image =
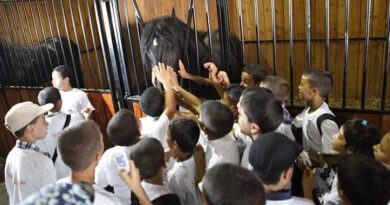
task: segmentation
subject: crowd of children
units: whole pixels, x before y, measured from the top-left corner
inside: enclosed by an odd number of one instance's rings
[[[104,151],[102,129],[91,119],[94,108],[83,91],[72,87],[72,69],[67,66],[56,67],[52,72],[53,87],[43,88],[37,97],[40,106],[29,101],[14,105],[5,115],[5,125],[17,140],[15,146],[8,155],[5,168],[5,183],[11,204],[170,204],[248,205],[311,204],[370,204],[387,205],[390,201],[390,133],[382,137],[376,128],[364,119],[350,119],[340,126],[338,120],[325,101],[333,86],[333,76],[326,70],[308,70],[303,73],[298,89],[301,97],[307,104],[306,108],[293,119],[285,107],[290,95],[289,83],[280,77],[267,75],[266,69],[260,65],[247,65],[243,70],[241,84],[231,84],[225,71],[221,71],[212,63],[207,63],[203,66],[209,71],[209,77],[205,78],[187,73],[183,64],[179,62],[179,74],[181,78],[212,85],[219,95],[220,99],[200,99],[179,85],[177,73],[169,66],[159,63],[152,70],[153,81],[161,83],[163,88],[149,87],[140,95],[140,106],[146,117],[138,118],[132,111],[125,109],[119,110],[109,121],[106,132],[109,140],[115,146]]]

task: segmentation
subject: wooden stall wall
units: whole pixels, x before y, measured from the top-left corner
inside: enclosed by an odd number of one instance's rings
[[[2,1],[0,4],[0,18],[1,26],[0,31],[1,39],[13,44],[31,47],[35,47],[40,43],[44,43],[46,39],[57,36],[68,37],[72,41],[78,45],[79,51],[73,54],[75,58],[79,58],[82,65],[82,70],[85,76],[85,88],[90,89],[109,89],[106,71],[103,63],[103,59],[94,10],[94,0],[47,0],[43,1]]]

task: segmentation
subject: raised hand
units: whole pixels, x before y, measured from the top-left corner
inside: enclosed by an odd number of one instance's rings
[[[218,70],[218,69],[215,64],[211,62],[208,62],[204,64],[205,70],[206,68],[209,72],[209,79],[215,83],[218,84],[220,83],[217,76]]]
[[[187,72],[185,67],[181,60],[179,60],[179,70],[178,72],[181,77],[185,79],[189,79],[191,78],[191,74]]]
[[[159,81],[165,86],[169,85],[170,77],[170,72],[168,68],[166,67],[164,63],[158,63],[158,67],[155,69],[154,74],[157,78],[158,82]]]
[[[225,89],[230,86],[230,81],[228,76],[226,72],[224,71],[220,71],[217,76],[217,78],[219,82],[222,86],[224,86]]]

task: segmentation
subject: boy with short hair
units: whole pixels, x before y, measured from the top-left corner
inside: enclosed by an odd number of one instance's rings
[[[230,111],[228,107],[215,100],[208,100],[203,103],[201,107],[200,114],[200,126],[203,131],[199,140],[199,142],[203,147],[205,151],[206,166],[206,170],[212,167],[217,164],[225,162],[228,163],[239,164],[239,153],[238,148],[231,133],[234,121],[232,112]]]
[[[165,137],[167,132],[170,120],[173,118],[176,108],[176,104],[174,94],[172,88],[170,77],[170,73],[172,68],[166,68],[164,64],[160,63],[159,62],[158,67],[153,68],[153,73],[157,78],[163,85],[165,94],[159,89],[155,87],[151,87],[146,89],[142,94],[140,98],[140,104],[141,110],[148,116],[140,118],[141,124],[141,133],[142,137],[151,137],[159,140],[163,146],[166,151],[168,149],[168,145]]]
[[[199,165],[196,162],[194,151],[198,141],[200,132],[198,125],[195,121],[189,118],[180,117],[173,119],[169,127],[168,138],[170,148],[173,152],[173,158],[169,161],[170,167],[167,173],[167,177],[168,187],[180,198],[181,204],[196,205],[201,203],[200,193],[197,186],[197,182],[201,180],[196,172]]]
[[[283,111],[281,103],[279,99],[269,90],[265,88],[247,88],[243,93],[240,98],[238,105],[239,118],[238,120],[240,127],[242,133],[250,137],[253,141],[257,139],[261,134],[267,133],[275,130],[279,127],[282,122],[283,115]],[[249,150],[251,149],[251,143],[249,143],[245,149],[242,157],[241,164],[244,168],[252,169],[252,168],[248,161]]]
[[[5,167],[5,182],[10,204],[16,204],[30,195],[40,190],[43,186],[56,181],[56,172],[52,161],[49,154],[40,150],[36,144],[36,141],[45,137],[48,125],[44,118],[44,114],[53,108],[54,104],[48,104],[41,106],[36,105],[31,102],[23,102],[15,105],[6,113],[5,120],[5,126],[17,139],[15,147],[10,151],[7,157]]]
[[[323,120],[319,126],[320,130],[317,127],[317,119],[322,115],[326,114],[334,116],[333,112],[329,108],[328,104],[324,101],[331,91],[333,84],[333,78],[330,72],[322,70],[311,70],[303,72],[301,79],[301,83],[298,88],[300,96],[307,102],[307,107],[299,114],[295,117],[292,123],[296,128],[302,128],[303,140],[303,148],[306,150],[310,149],[317,152],[330,153],[338,153],[332,149],[332,136],[338,132],[338,126],[336,122],[330,119]]]
[[[244,67],[242,72],[241,75],[241,81],[240,85],[244,86],[245,87],[258,87],[262,81],[263,81],[267,74],[267,70],[265,69],[263,65],[257,64],[249,64]]]
[[[164,154],[164,150],[161,144],[157,139],[151,138],[144,138],[137,143],[130,155],[130,159],[134,161],[135,166],[139,169],[139,172],[143,180],[141,184],[145,191],[150,201],[154,204],[180,204],[180,201],[177,195],[172,193],[172,192],[163,182],[163,169],[165,166]],[[138,199],[133,193],[131,198],[132,204],[139,204]]]
[[[390,183],[390,172],[377,161],[367,156],[352,155],[341,160],[338,167],[338,192],[345,205],[354,204],[370,204],[387,205],[390,199],[390,193],[389,189]]]
[[[40,105],[51,103],[55,106],[51,109],[45,117],[45,119],[49,124],[47,133],[45,138],[37,141],[37,145],[45,151],[49,153],[56,169],[57,179],[60,179],[69,176],[71,172],[70,168],[63,163],[61,156],[57,155],[59,154],[57,147],[58,142],[58,138],[63,129],[69,125],[75,123],[75,117],[72,118],[73,115],[67,114],[69,115],[64,114],[61,110],[62,104],[61,95],[58,89],[54,87],[47,87],[39,92],[38,97],[38,101]]]
[[[222,163],[215,166],[208,170],[203,180],[202,186],[203,192],[204,197],[208,205],[218,205],[222,204],[237,205],[265,205],[265,194],[263,186],[262,181],[257,175],[250,171],[237,165]]]
[[[104,148],[103,137],[99,127],[97,123],[91,120],[84,120],[69,126],[63,130],[59,138],[58,145],[64,163],[71,168],[71,176],[57,181],[59,183],[81,183],[89,189],[94,189],[94,204],[120,204],[119,200],[111,193],[98,186],[93,186],[95,169],[103,153]]]
[[[92,117],[92,113],[95,109],[89,100],[87,94],[79,89],[73,87],[73,82],[74,78],[72,70],[69,66],[65,65],[61,65],[54,68],[52,74],[52,83],[55,88],[59,89],[61,94],[62,100],[62,106],[61,111],[66,114],[75,114],[75,118],[83,120],[85,119],[89,119]]]
[[[130,191],[125,182],[121,179],[115,160],[115,153],[122,152],[129,156],[134,148],[140,137],[140,123],[132,111],[126,109],[122,109],[115,114],[111,119],[108,124],[107,129],[108,138],[115,146],[105,151],[96,168],[95,173],[95,181],[98,186],[102,187],[112,186],[114,190],[114,194],[121,202],[121,204],[130,204]]]
[[[282,134],[274,132],[269,132],[269,133],[262,135],[254,141],[249,154],[249,163],[253,166],[253,170],[263,181],[267,199],[266,203],[270,205],[285,204],[290,204],[303,205],[314,204],[314,203],[306,199],[291,196],[291,190],[284,190],[290,184],[293,173],[294,166],[293,165],[296,159],[302,151],[302,147],[297,143],[290,140]]]

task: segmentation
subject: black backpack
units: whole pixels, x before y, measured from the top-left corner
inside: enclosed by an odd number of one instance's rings
[[[322,132],[321,125],[324,120],[330,120],[336,123],[339,129],[342,124],[340,120],[335,116],[329,113],[325,113],[323,114],[318,117],[316,122],[317,128],[318,129],[321,136],[322,136]]]

